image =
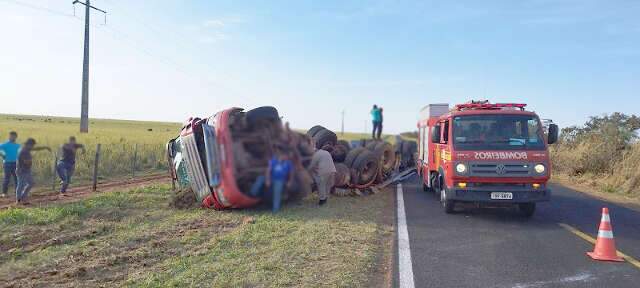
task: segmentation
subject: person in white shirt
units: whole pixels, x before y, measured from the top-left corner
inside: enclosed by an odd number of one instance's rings
[[[331,154],[327,151],[323,149],[317,149],[313,155],[311,163],[309,169],[314,177],[316,183],[318,187],[319,201],[319,205],[321,206],[325,204],[327,200],[330,190],[333,188],[336,170]]]

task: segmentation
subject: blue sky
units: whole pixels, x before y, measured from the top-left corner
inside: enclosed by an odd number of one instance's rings
[[[525,102],[542,117],[553,119],[562,126],[584,123],[588,116],[618,111],[639,114],[640,100],[640,1],[547,0],[493,1],[190,1],[166,0],[148,1],[94,0],[92,4],[108,11],[107,24],[99,13],[92,13],[91,88],[90,114],[95,117],[173,121],[181,121],[191,115],[208,115],[230,106],[251,107],[274,104],[294,127],[306,128],[319,123],[333,129],[339,129],[341,111],[346,110],[346,130],[361,131],[370,127],[368,111],[373,103],[385,107],[385,131],[397,132],[414,130],[419,108],[429,103],[458,103],[483,98],[498,102]],[[83,23],[81,6],[74,17],[71,1],[23,0],[0,0],[0,98],[0,112],[73,116],[79,116]]]

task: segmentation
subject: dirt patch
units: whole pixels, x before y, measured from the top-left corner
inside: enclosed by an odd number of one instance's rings
[[[129,188],[142,187],[159,183],[166,183],[170,181],[168,174],[156,174],[138,178],[114,181],[102,183],[99,184],[97,191],[93,191],[90,185],[81,186],[69,189],[65,196],[61,196],[59,193],[52,191],[35,193],[29,197],[29,206],[36,206],[45,205],[53,203],[64,203],[76,201],[80,199],[86,198],[97,193],[119,190],[125,190]],[[12,207],[16,207],[15,199],[14,197],[0,198],[0,209],[6,209]]]
[[[18,272],[5,281],[3,286],[39,286],[43,285],[64,286],[73,286],[80,285],[106,287],[120,286],[128,279],[130,275],[142,270],[154,269],[156,265],[169,258],[187,256],[202,253],[200,246],[205,245],[208,240],[214,236],[231,231],[239,226],[241,222],[226,222],[209,217],[203,217],[196,219],[179,223],[168,228],[146,231],[132,238],[109,241],[101,237],[88,241],[67,255],[62,259],[51,265],[27,272]],[[30,248],[39,249],[67,239],[82,238],[88,233],[96,233],[96,231],[79,231],[63,239],[55,237],[51,239],[37,238],[44,241],[37,243],[31,243]],[[185,243],[194,237],[201,240]]]
[[[170,206],[179,209],[187,209],[196,208],[200,206],[197,200],[195,193],[190,189],[183,189],[176,192],[171,199]]]

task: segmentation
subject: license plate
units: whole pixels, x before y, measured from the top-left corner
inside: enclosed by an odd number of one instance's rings
[[[492,192],[490,196],[491,196],[491,199],[496,200],[512,200],[513,198],[513,193],[509,192]]]

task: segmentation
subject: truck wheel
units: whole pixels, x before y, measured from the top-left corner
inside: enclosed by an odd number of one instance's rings
[[[441,203],[444,209],[445,213],[450,214],[451,214],[454,212],[455,202],[452,200],[447,200],[446,197],[446,189],[442,188],[440,192]]]
[[[263,106],[247,111],[246,114],[246,119],[248,124],[252,127],[260,122],[265,121],[273,122],[280,121],[279,115],[277,109],[271,106]]]
[[[357,158],[354,162],[351,168],[355,170],[358,176],[356,179],[351,179],[354,184],[362,185],[366,184],[370,182],[376,178],[378,174],[379,163],[378,159],[372,152],[365,150],[360,153]]]
[[[320,131],[315,135],[313,137],[314,140],[318,149],[320,149],[325,145],[330,143],[333,147],[337,142],[337,136],[334,132],[325,129]]]
[[[447,199],[446,185],[444,182],[444,175],[440,174],[438,177],[439,186],[435,186],[435,187],[439,187],[440,195],[440,201],[444,209],[445,213],[450,214],[454,212],[455,205],[455,201]]]
[[[351,146],[349,142],[345,140],[338,140],[336,145],[341,145],[345,147],[347,152],[349,152],[351,150]]]
[[[361,152],[366,150],[367,149],[360,147],[353,149],[348,152],[346,157],[343,163],[348,167],[351,168],[353,168],[353,163],[357,158]]]
[[[310,137],[312,137],[320,131],[322,130],[326,130],[326,128],[320,125],[316,125],[309,129],[306,134]]]
[[[536,208],[536,203],[521,203],[517,206],[519,206],[519,209],[523,216],[527,217],[528,218],[532,217],[535,212]]]
[[[334,162],[339,163],[344,162],[345,159],[348,153],[348,148],[347,148],[343,145],[339,143],[340,144],[338,144],[334,146],[334,150],[330,152],[334,161]]]

